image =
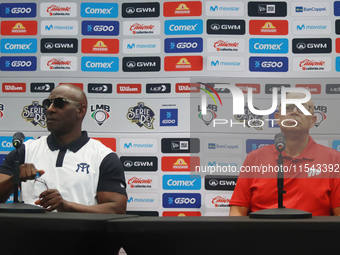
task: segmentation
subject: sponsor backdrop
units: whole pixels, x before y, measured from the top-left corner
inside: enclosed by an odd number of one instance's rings
[[[256,115],[249,110],[249,98],[253,98],[252,105],[257,109],[270,109],[273,98],[280,98],[282,87],[308,89],[312,95],[318,120],[311,132],[317,142],[340,151],[339,120],[338,113],[340,89],[339,75],[340,69],[340,1],[159,1],[54,1],[7,1],[0,3],[0,75],[1,79],[0,110],[0,163],[12,148],[12,135],[17,131],[23,132],[28,140],[47,134],[44,110],[40,104],[53,88],[63,83],[72,83],[82,88],[89,98],[88,112],[83,125],[89,134],[117,152],[125,168],[128,194],[128,212],[143,215],[178,216],[228,215],[230,199],[237,180],[238,171],[248,152],[273,143],[274,135],[279,132],[273,113],[268,115]],[[218,88],[217,84],[228,84],[238,87],[244,94],[244,114],[233,115],[233,97],[228,89]],[[232,169],[227,173],[212,173],[205,170],[212,166]],[[207,96],[206,115],[202,114],[202,97]],[[201,172],[195,172],[198,165]],[[214,102],[208,93],[213,94]]]

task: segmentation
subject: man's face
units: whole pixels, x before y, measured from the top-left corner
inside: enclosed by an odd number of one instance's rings
[[[50,132],[58,135],[68,133],[72,131],[75,127],[77,122],[77,117],[79,105],[75,103],[65,102],[62,108],[57,107],[52,103],[46,111],[47,128]],[[73,101],[72,95],[74,92],[72,89],[66,86],[58,86],[49,95],[48,99],[61,98]]]
[[[303,134],[309,133],[309,129],[313,127],[316,121],[316,116],[314,116],[314,105],[311,100],[303,104],[305,107],[312,115],[304,115],[298,108],[291,105],[287,105],[286,111],[286,115],[281,115],[281,109],[280,107],[279,112],[275,113],[275,119],[278,119],[278,123],[283,133],[296,132]],[[288,93],[286,98],[304,98],[306,95],[299,93]]]

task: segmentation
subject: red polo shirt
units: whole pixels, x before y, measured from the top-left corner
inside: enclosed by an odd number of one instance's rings
[[[283,195],[283,205],[287,208],[297,209],[311,212],[313,216],[332,215],[332,208],[340,207],[340,152],[318,144],[309,136],[309,141],[307,146],[299,156],[294,158],[287,156],[283,151],[284,168],[286,172],[284,174],[284,189],[287,193]],[[229,205],[249,207],[251,212],[272,208],[278,208],[277,173],[273,168],[277,166],[278,152],[273,144],[256,150],[249,153],[244,162],[234,191]],[[254,171],[250,172],[251,168]]]

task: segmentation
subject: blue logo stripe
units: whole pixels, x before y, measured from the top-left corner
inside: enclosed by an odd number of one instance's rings
[[[178,34],[176,35],[191,34],[202,34],[203,32],[203,21],[199,19],[195,20],[166,20],[165,23],[164,28],[165,32],[163,32],[167,35],[171,35]]]
[[[100,18],[117,18],[118,16],[118,4],[116,3],[82,3],[81,6],[81,17]]]
[[[81,69],[82,71],[95,72],[118,72],[119,68],[119,58],[117,57],[82,57],[81,60]]]
[[[28,39],[1,39],[1,53],[36,53],[37,51],[37,39],[30,39],[26,38]]]

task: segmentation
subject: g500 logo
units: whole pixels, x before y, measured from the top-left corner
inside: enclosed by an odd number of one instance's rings
[[[293,88],[281,87],[281,115],[286,115],[286,104],[294,104],[303,114],[308,115],[312,114],[301,104],[308,102],[311,98],[311,94],[308,89],[302,88]],[[233,99],[233,115],[245,115],[245,102],[244,95],[241,89],[233,85],[227,84],[215,84],[215,88],[222,89],[227,89],[231,92]],[[277,88],[273,87],[272,100],[272,104],[271,108],[266,110],[262,110],[256,109],[253,105],[252,88],[248,87],[248,91],[247,106],[250,113],[257,115],[269,115],[275,112],[278,104]],[[201,115],[207,115],[206,111],[207,107],[206,94],[203,94],[201,98],[201,104],[202,108]],[[290,92],[304,93],[305,97],[303,98],[287,98],[286,94]],[[213,119],[213,124],[214,128],[217,124],[227,124],[229,120],[223,119]],[[264,120],[250,119],[247,124],[253,128],[253,121],[260,121],[264,126]],[[266,121],[271,121],[272,125],[274,125],[274,119],[266,119]],[[218,96],[222,107],[222,103],[216,91],[213,92]],[[284,122],[288,120],[283,120],[281,124],[285,127]],[[294,119],[295,124],[297,125],[297,123]],[[216,101],[214,100],[216,106]],[[246,125],[244,121],[244,126]],[[211,92],[210,95],[212,97]]]

